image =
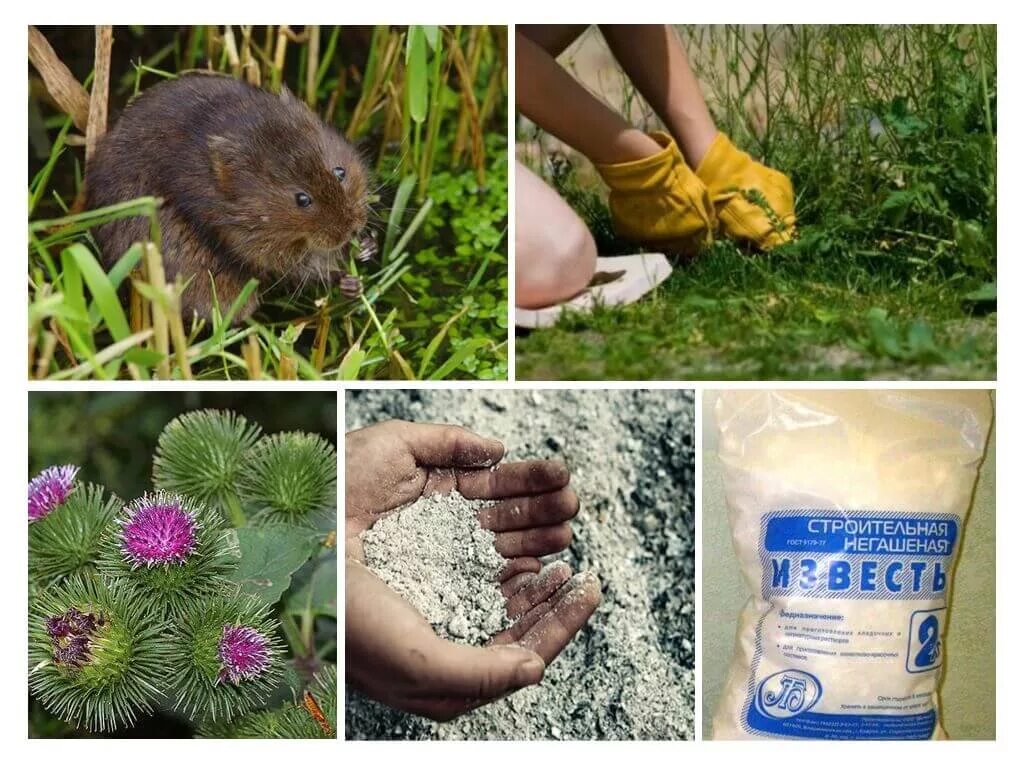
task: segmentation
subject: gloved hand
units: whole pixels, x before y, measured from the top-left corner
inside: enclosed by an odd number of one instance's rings
[[[609,204],[615,233],[630,240],[686,255],[692,255],[703,244],[711,241],[715,227],[715,216],[707,188],[687,165],[673,138],[666,133],[655,132],[649,135],[663,148],[658,153],[640,160],[611,164],[595,164],[596,169],[610,188]]]
[[[725,134],[719,133],[696,169],[696,175],[707,187],[721,228],[729,238],[750,243],[763,250],[768,250],[791,240],[795,233],[794,192],[789,178],[782,173],[757,162],[748,154],[738,149]]]

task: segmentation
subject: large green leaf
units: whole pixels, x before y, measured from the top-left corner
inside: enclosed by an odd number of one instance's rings
[[[269,603],[276,603],[290,585],[292,576],[315,552],[318,546],[318,534],[307,529],[285,524],[272,524],[259,527],[248,527],[236,529],[241,560],[231,579],[246,593],[257,595]]]
[[[293,588],[286,600],[286,608],[289,613],[300,615],[308,611],[315,616],[324,616],[337,617],[337,553],[332,550],[306,565],[293,579]]]
[[[425,120],[428,106],[428,75],[427,52],[427,38],[422,27],[418,26],[410,26],[408,33],[406,51],[406,94],[409,114],[414,122],[421,123]]]

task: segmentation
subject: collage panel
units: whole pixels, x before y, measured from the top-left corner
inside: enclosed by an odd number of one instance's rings
[[[702,501],[702,655],[703,737],[713,739],[994,739],[996,735],[995,465],[994,392],[987,390],[706,390],[705,394]]]
[[[271,392],[31,392],[29,395],[28,580],[28,734],[30,738],[230,738],[335,739],[337,734],[337,399],[334,393],[306,393],[301,397]]]
[[[351,390],[346,393],[346,623],[346,739],[687,740],[695,739],[694,397],[688,390],[478,390]]]
[[[507,29],[503,26],[137,26],[29,26],[28,375],[33,379],[423,380],[508,379],[507,225]]]
[[[994,380],[996,375],[996,25],[869,24],[521,25],[515,26],[516,377],[520,380]]]

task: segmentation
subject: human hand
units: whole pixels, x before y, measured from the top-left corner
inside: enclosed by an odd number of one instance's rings
[[[578,512],[578,499],[569,485],[569,472],[563,463],[552,461],[513,462],[492,468],[505,453],[502,445],[458,427],[391,421],[346,434],[346,659],[348,680],[372,697],[397,708],[437,719],[448,719],[542,679],[544,670],[586,622],[600,601],[600,584],[591,573],[573,576],[567,563],[555,563],[542,570],[538,557],[564,549],[572,539],[568,521]],[[495,547],[508,561],[499,578],[508,616],[517,621],[482,648],[441,640],[418,611],[365,567],[359,534],[387,514],[423,496],[456,489],[467,498],[495,500],[496,504],[479,510],[480,525],[495,532]]]
[[[723,231],[734,240],[751,243],[756,247],[766,251],[792,240],[796,233],[796,218],[792,183],[786,175],[756,161],[748,154],[738,149],[724,133],[718,133],[696,170],[697,176],[706,184]]]

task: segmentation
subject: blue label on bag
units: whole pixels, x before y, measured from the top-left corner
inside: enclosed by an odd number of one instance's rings
[[[936,722],[936,713],[933,708],[921,714],[903,715],[851,715],[805,712],[793,717],[782,719],[772,719],[753,708],[747,712],[747,723],[751,728],[764,733],[790,738],[833,740],[927,740],[932,736]]]
[[[765,598],[793,595],[826,598],[859,599],[931,599],[945,592],[959,531],[958,519],[952,515],[909,515],[898,513],[820,511],[787,512],[767,514],[762,525],[762,593]]]
[[[945,611],[945,606],[935,609],[914,611],[911,615],[910,626],[908,634],[908,646],[906,664],[907,671],[911,673],[925,672],[940,668],[942,661],[941,614]]]
[[[760,732],[791,738],[843,740],[921,740],[931,738],[936,722],[936,713],[933,707],[924,712],[911,714],[833,714],[812,711],[824,693],[822,683],[814,674],[798,669],[788,669],[766,677],[757,685],[752,701],[747,708],[746,718],[748,727]]]
[[[945,600],[962,521],[956,515],[876,511],[782,510],[764,515],[760,529],[761,593],[768,606],[755,627],[754,650],[742,726],[751,733],[789,738],[902,740],[931,739],[938,719],[933,700],[934,686],[921,685],[921,674],[937,675],[942,663],[942,634]],[[907,609],[878,613],[858,601],[906,601]],[[857,677],[857,664],[873,665],[864,672],[878,682],[879,690],[866,689]],[[842,673],[830,693],[829,669],[842,667]]]
[[[791,515],[772,517],[767,520],[764,542],[765,549],[770,552],[794,551],[820,553],[847,553],[869,555],[919,555],[945,557],[953,552],[958,532],[957,520],[950,516],[907,517],[903,516],[879,516],[875,514],[799,513]]]

